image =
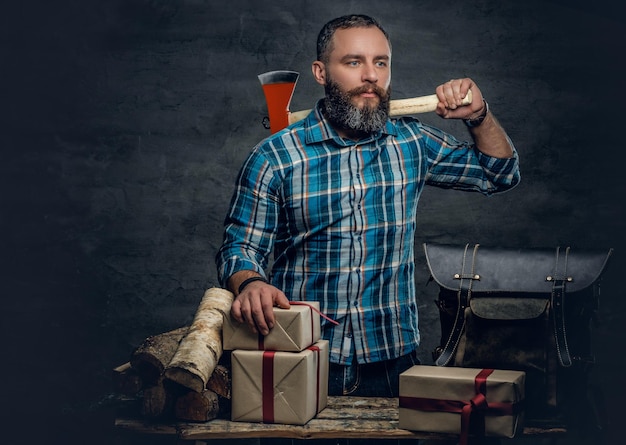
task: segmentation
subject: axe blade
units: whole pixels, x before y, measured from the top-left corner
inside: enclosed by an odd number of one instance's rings
[[[289,107],[294,90],[299,76],[298,72],[292,71],[280,70],[268,72],[258,75],[258,78],[263,88],[267,106],[270,124],[270,132],[274,133],[281,130],[289,125]]]

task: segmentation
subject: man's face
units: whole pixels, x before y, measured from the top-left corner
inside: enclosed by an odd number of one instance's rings
[[[390,70],[391,54],[390,47],[384,34],[376,27],[356,28],[337,30],[333,38],[333,47],[328,62],[322,65],[323,82],[326,92],[325,110],[329,120],[340,127],[353,131],[370,132],[383,128],[388,116],[389,105],[391,69]]]
[[[333,46],[326,69],[343,92],[361,88],[363,92],[354,96],[352,100],[353,104],[360,108],[365,106],[374,107],[379,101],[378,95],[370,91],[376,87],[385,91],[389,88],[391,79],[391,51],[385,35],[377,27],[341,29],[336,31],[333,37]]]

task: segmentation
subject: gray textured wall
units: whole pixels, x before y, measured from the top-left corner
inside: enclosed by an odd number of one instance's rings
[[[0,71],[2,174],[2,251],[4,379],[3,401],[9,406],[16,436],[7,443],[33,443],[38,436],[54,439],[68,434],[61,444],[75,441],[71,432],[98,431],[110,425],[108,398],[109,369],[127,360],[132,349],[145,337],[189,323],[205,288],[216,285],[214,256],[221,240],[221,227],[238,167],[252,146],[269,133],[260,125],[266,110],[257,74],[278,68],[300,71],[301,75],[291,108],[309,108],[322,92],[309,76],[316,34],[326,20],[348,12],[364,12],[378,17],[391,33],[394,45],[393,83],[395,99],[431,93],[437,84],[457,76],[470,76],[480,85],[492,108],[512,137],[521,155],[523,182],[516,190],[494,198],[431,189],[421,199],[418,241],[514,246],[616,247],[616,255],[605,281],[598,332],[598,379],[612,408],[624,395],[623,384],[616,384],[624,370],[624,360],[609,353],[624,340],[625,306],[619,282],[625,264],[624,175],[620,167],[626,148],[622,137],[624,121],[624,7],[614,2],[461,0],[367,1],[253,1],[77,0],[62,2],[23,2],[12,6],[1,16],[2,64]],[[431,287],[420,290],[425,361],[438,334]],[[465,130],[458,122],[442,122],[432,114],[422,118],[462,135]],[[417,283],[425,283],[428,276],[419,250]],[[23,428],[36,418],[45,427]]]

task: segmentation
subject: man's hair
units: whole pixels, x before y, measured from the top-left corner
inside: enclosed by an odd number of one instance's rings
[[[318,35],[317,44],[317,60],[327,64],[333,48],[332,40],[335,33],[338,29],[347,29],[361,27],[377,27],[383,33],[391,47],[390,39],[388,34],[377,20],[366,15],[346,15],[332,20],[325,24]]]

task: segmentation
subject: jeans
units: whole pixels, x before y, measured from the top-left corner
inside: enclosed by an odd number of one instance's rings
[[[413,352],[398,358],[386,361],[368,364],[357,364],[355,359],[351,365],[344,366],[331,363],[329,370],[329,384],[328,395],[333,396],[391,397],[398,397],[399,374],[419,363],[416,353]]]

